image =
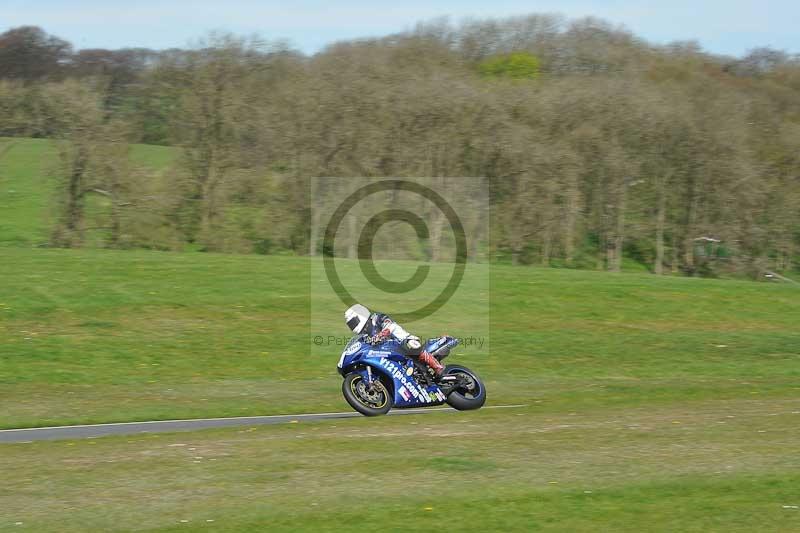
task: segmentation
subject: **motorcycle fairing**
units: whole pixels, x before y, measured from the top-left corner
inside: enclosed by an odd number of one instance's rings
[[[377,374],[381,374],[387,377],[393,385],[394,408],[408,408],[437,405],[445,403],[446,397],[436,383],[426,387],[413,377],[414,363],[400,352],[400,343],[394,340],[387,340],[379,346],[373,346],[354,337],[345,348],[339,363],[339,372],[343,375],[353,372],[357,372],[369,383],[370,377],[377,380]]]

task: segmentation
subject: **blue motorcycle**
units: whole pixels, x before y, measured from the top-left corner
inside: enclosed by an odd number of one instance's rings
[[[407,349],[400,341],[389,339],[375,345],[369,343],[367,335],[355,335],[345,347],[338,363],[338,370],[344,379],[342,389],[345,400],[357,411],[366,416],[376,416],[385,414],[392,408],[412,408],[448,404],[457,410],[472,410],[481,408],[486,400],[486,390],[484,384],[474,372],[461,365],[446,365],[442,374],[437,379],[432,369],[405,355]],[[423,348],[439,360],[443,360],[458,343],[457,339],[447,336],[426,341]]]

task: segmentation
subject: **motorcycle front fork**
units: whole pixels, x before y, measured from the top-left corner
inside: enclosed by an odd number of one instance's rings
[[[371,369],[370,365],[366,367],[367,371],[367,385],[366,383],[367,390],[371,391],[373,388],[373,378]]]

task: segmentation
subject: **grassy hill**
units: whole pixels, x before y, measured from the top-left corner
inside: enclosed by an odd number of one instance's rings
[[[800,438],[800,289],[790,285],[580,271],[477,265],[469,268],[461,292],[434,318],[412,325],[419,334],[483,335],[487,348],[461,347],[451,357],[477,370],[488,381],[489,405],[524,404],[523,408],[291,424],[267,427],[1,446],[0,467],[7,480],[0,489],[0,527],[40,531],[133,530],[172,531],[209,528],[226,531],[334,531],[361,528],[365,520],[394,529],[423,531],[450,520],[480,530],[709,531],[800,530],[796,448]],[[0,427],[347,410],[335,368],[341,347],[312,345],[315,334],[345,335],[341,303],[320,289],[319,264],[308,258],[130,251],[33,249],[47,239],[48,166],[55,162],[55,147],[46,140],[14,141],[0,168]],[[145,164],[166,166],[172,153],[168,148],[138,147],[133,152]],[[403,279],[415,265],[386,261],[379,270],[390,279]],[[401,303],[376,298],[375,305],[390,313],[403,310]],[[359,270],[356,263],[341,262],[343,275]],[[413,297],[428,298],[427,288]],[[432,278],[446,274],[434,268]]]
[[[39,531],[138,529],[165,531],[212,526],[227,531],[347,530],[364,518],[418,532],[454,514],[479,530],[590,530],[641,531],[644,523],[665,531],[798,530],[796,458],[800,347],[798,290],[793,286],[558,270],[499,267],[491,269],[490,354],[462,349],[451,357],[476,369],[489,381],[490,405],[523,403],[525,408],[468,413],[291,424],[281,426],[3,446],[0,465],[8,480],[0,493],[0,529],[19,523]],[[0,426],[11,427],[119,420],[346,410],[335,368],[340,349],[312,350],[309,308],[311,262],[306,258],[107,251],[39,250],[0,248]],[[432,324],[419,324],[420,333],[437,334],[442,328],[464,336],[472,307]],[[340,303],[324,300],[318,305],[331,314],[331,329],[341,335]],[[366,490],[377,491],[365,510],[352,499]],[[390,277],[401,278],[406,264],[383,265]]]
[[[234,415],[343,408],[335,366],[340,348],[312,349],[309,309],[309,259],[289,257],[4,248],[1,252],[4,285],[0,291],[0,380],[5,398],[15,398],[0,413],[0,426]],[[490,353],[461,349],[460,360],[486,375],[496,402],[543,402],[551,409],[570,409],[582,405],[634,405],[682,400],[748,396],[754,388],[760,396],[797,394],[800,293],[794,286],[559,270],[498,267],[491,269]],[[431,323],[415,324],[414,330],[433,336],[444,330],[466,337],[483,326],[470,324],[471,309],[465,303]],[[340,302],[332,300],[320,303],[330,322],[323,334],[344,335]],[[397,280],[408,266],[398,263],[387,270]],[[476,294],[467,285],[462,293]]]
[[[58,166],[58,147],[56,142],[46,139],[0,138],[0,214],[0,246],[14,245],[21,246],[39,246],[47,243],[49,239],[49,229],[52,223],[52,209],[55,197],[54,183],[52,177]],[[133,145],[131,151],[131,160],[134,164],[155,169],[162,169],[169,165],[175,155],[175,148],[146,145]]]

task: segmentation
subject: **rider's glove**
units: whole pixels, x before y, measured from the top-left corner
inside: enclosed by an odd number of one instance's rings
[[[377,335],[370,337],[367,338],[367,342],[372,345],[375,345],[380,343],[384,341],[385,337],[380,334],[377,334]]]

